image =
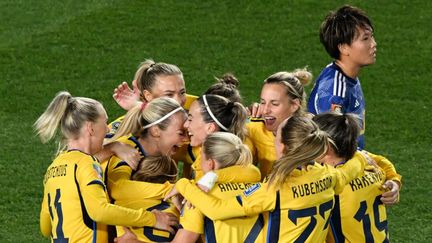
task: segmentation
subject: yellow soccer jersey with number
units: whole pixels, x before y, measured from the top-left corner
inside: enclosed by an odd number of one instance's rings
[[[154,226],[156,220],[154,215],[144,210],[133,210],[110,204],[106,193],[105,185],[103,182],[102,171],[99,162],[93,157],[76,149],[61,153],[47,169],[44,180],[44,195],[41,207],[40,218],[40,223],[41,231],[44,236],[50,236],[54,242],[60,241],[63,242],[107,242],[107,228],[106,224],[113,224],[133,226]]]
[[[111,156],[105,163],[104,171],[106,184],[110,198],[115,201],[119,200],[123,200],[123,198],[131,198],[140,196],[141,198],[150,199],[156,199],[158,200],[163,199],[164,195],[170,191],[173,186],[168,182],[161,184],[152,183],[130,180],[133,170],[127,163],[115,156]],[[137,139],[133,136],[122,136],[117,141],[124,143],[136,148],[142,156],[146,155],[145,151]]]
[[[115,204],[129,208],[135,209],[139,209],[143,208],[148,211],[152,211],[154,209],[168,213],[171,213],[179,217],[179,213],[175,206],[163,201],[160,199],[149,199],[145,198],[145,195],[133,194],[129,194],[129,195],[115,201]],[[174,235],[169,232],[156,229],[152,227],[148,227],[138,228],[135,227],[130,229],[137,237],[139,241],[146,242],[168,242],[173,240]],[[120,236],[124,234],[123,227],[116,226],[117,236]],[[149,187],[153,184],[157,187],[158,183],[149,183]]]
[[[276,159],[276,152],[274,143],[275,141],[275,137],[272,132],[267,130],[262,120],[250,119],[252,120],[248,123],[246,125],[248,133],[248,138],[245,142],[251,150],[254,157],[254,161],[258,164],[260,169],[262,178],[266,177],[270,172],[272,168],[273,163]]]
[[[213,220],[218,220],[255,214],[268,211],[268,220],[266,224],[266,242],[324,242],[327,234],[330,214],[334,204],[334,195],[342,192],[347,182],[357,177],[364,168],[363,158],[355,155],[354,158],[338,169],[332,168],[331,166],[314,163],[302,169],[295,169],[284,184],[277,190],[273,187],[269,187],[267,183],[257,184],[249,188],[240,196],[223,200],[218,199],[202,192],[187,180],[182,179],[175,185],[179,192],[205,215]]]
[[[264,242],[263,225],[264,227],[264,218],[262,214],[258,214],[251,216],[222,220],[213,221],[206,217],[196,208],[187,208],[185,207],[180,218],[180,224],[183,229],[192,232],[205,235],[206,242]],[[218,173],[218,181],[209,193],[214,196],[221,199],[230,198],[240,194],[241,192],[260,180],[260,172],[255,166],[251,165],[250,166],[242,167],[243,173],[236,173],[239,171],[235,168],[229,167],[214,171]]]
[[[106,138],[110,138],[114,136],[118,129],[124,118],[124,116],[122,116],[116,119],[108,125],[109,131],[106,135]],[[186,94],[186,101],[183,107],[185,108],[183,109],[189,110],[189,108],[192,102],[196,100],[199,97],[192,95]]]
[[[384,192],[382,188],[383,183],[388,179],[400,181],[400,176],[390,168],[394,168],[388,160],[383,162],[378,160],[386,159],[384,157],[375,155],[368,153],[369,156],[373,158],[378,165],[385,167],[378,169],[371,165],[365,164],[365,168],[361,175],[348,183],[341,194],[335,197],[335,206],[333,214],[331,218],[331,233],[326,242],[389,242],[388,233],[387,217],[385,205],[380,201],[381,195]],[[385,170],[390,171],[390,177],[386,176]]]

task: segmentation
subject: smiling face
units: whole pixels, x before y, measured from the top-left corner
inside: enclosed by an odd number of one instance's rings
[[[265,121],[265,126],[267,130],[271,131],[275,134],[279,125],[284,120],[292,115],[300,107],[292,101],[286,93],[286,88],[283,84],[275,83],[268,83],[263,86],[261,93],[261,101],[260,105],[262,110],[262,115]]]
[[[191,105],[189,111],[188,118],[184,125],[187,130],[190,137],[190,146],[200,146],[208,135],[214,132],[215,128],[214,123],[206,123],[203,118],[202,113],[202,108],[198,101],[194,101]]]
[[[350,45],[345,45],[346,50],[345,50],[348,55],[347,57],[350,61],[356,65],[361,67],[373,64],[375,63],[376,59],[377,44],[374,38],[373,33],[370,27],[366,28],[357,28],[357,34],[355,38]]]
[[[167,97],[175,99],[179,104],[183,106],[186,101],[186,94],[185,83],[182,75],[161,75],[157,76],[153,86],[150,92],[144,89],[144,95],[147,101],[151,101],[153,99],[160,97]]]
[[[174,155],[177,150],[187,139],[183,126],[186,119],[184,112],[177,112],[171,116],[169,124],[165,130],[160,130],[160,138],[161,138],[158,142],[157,146],[160,152],[160,154],[169,156]]]

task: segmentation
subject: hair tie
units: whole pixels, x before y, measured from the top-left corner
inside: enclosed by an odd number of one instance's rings
[[[210,116],[217,125],[225,131],[229,131],[226,127],[219,122],[219,121],[214,115],[210,109],[210,108],[207,101],[206,96],[207,95],[203,95],[202,97],[204,102],[205,107]]]
[[[154,125],[158,124],[163,121],[165,120],[175,113],[181,110],[183,110],[183,108],[181,107],[179,107],[175,109],[159,119],[151,123],[144,126],[143,129],[146,129]]]
[[[146,107],[148,103],[149,102],[142,102],[140,110],[143,111]]]

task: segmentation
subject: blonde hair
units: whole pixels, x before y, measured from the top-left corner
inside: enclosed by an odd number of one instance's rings
[[[168,156],[162,155],[164,156],[149,156],[144,158],[140,163],[136,172],[131,176],[132,180],[149,182],[154,183],[165,183],[167,180],[171,183],[175,183],[176,177],[177,177],[178,169],[176,164],[174,160]]]
[[[292,72],[288,72],[284,71],[273,74],[267,78],[264,82],[266,84],[275,84],[273,83],[281,84],[286,87],[286,93],[288,97],[293,100],[298,99],[302,108],[296,111],[296,113],[300,113],[305,109],[306,103],[306,93],[304,88],[312,79],[312,73],[308,71],[306,67],[302,69],[296,69]]]
[[[177,109],[178,111],[166,118],[153,125],[158,127],[162,130],[166,130],[166,129],[170,123],[172,116],[177,113],[180,112],[184,114],[186,119],[186,114],[184,110],[177,101],[171,98],[165,97],[161,97],[154,99],[148,103],[144,103],[143,105],[138,105],[130,110],[129,110],[114,136],[109,141],[114,141],[121,137],[126,135],[131,134],[136,137],[145,137],[148,130],[145,126],[155,122],[159,120],[173,111]]]
[[[152,89],[155,84],[157,77],[160,76],[183,75],[180,69],[176,66],[172,64],[162,63],[163,62],[157,63],[150,59],[147,59],[139,65],[138,69],[135,74],[134,80],[137,80],[137,85],[142,95],[144,90],[147,90],[151,92]],[[146,101],[143,95],[140,97],[145,101]]]
[[[102,115],[103,107],[101,103],[93,99],[82,97],[73,97],[68,91],[62,91],[57,93],[55,97],[44,112],[33,125],[35,131],[43,143],[50,141],[54,137],[60,124],[61,132],[61,140],[58,147],[58,152],[66,147],[66,140],[79,137],[81,129],[86,121],[95,122]]]
[[[217,161],[219,168],[223,168],[235,165],[242,165],[244,166],[252,163],[252,156],[251,152],[247,146],[243,144],[239,137],[231,133],[223,132],[217,132],[209,135],[205,140],[203,144],[202,149],[207,159],[213,159]]]
[[[276,186],[280,186],[285,183],[292,171],[296,168],[312,162],[320,156],[327,152],[328,147],[330,140],[326,132],[322,131],[308,116],[293,116],[287,120],[285,124],[282,123],[280,131],[281,143],[284,144],[283,154],[281,158],[274,162],[272,171],[269,177],[269,185],[275,184]]]
[[[201,114],[203,118],[206,123],[216,122],[216,124],[221,123],[227,130],[217,125],[219,128],[232,133],[238,136],[241,140],[245,139],[247,133],[246,128],[247,111],[241,103],[229,101],[227,98],[217,95],[210,95],[212,94],[199,97],[197,100],[201,107]],[[209,114],[208,108],[213,115],[215,119]],[[204,101],[204,97],[206,100],[208,105],[207,107]],[[217,122],[215,120],[217,118]]]

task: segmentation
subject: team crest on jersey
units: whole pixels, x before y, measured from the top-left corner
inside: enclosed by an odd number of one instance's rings
[[[338,104],[331,104],[331,111],[333,111],[337,112],[342,113],[342,106]]]
[[[247,189],[243,192],[244,196],[248,197],[249,196],[259,189],[261,186],[261,184],[259,183],[257,183],[253,185]]]
[[[93,167],[95,171],[98,178],[102,180],[103,180],[103,173],[101,167],[98,163],[93,163]]]

